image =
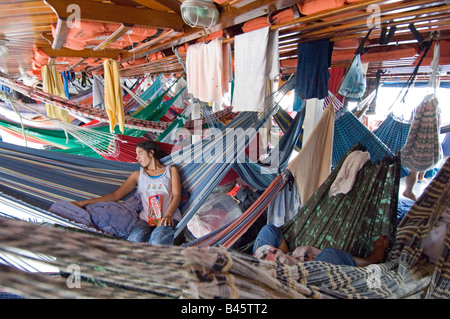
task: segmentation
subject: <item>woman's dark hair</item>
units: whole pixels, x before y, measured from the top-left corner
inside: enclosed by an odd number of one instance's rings
[[[153,156],[158,160],[164,156],[165,154],[162,152],[161,151],[159,147],[155,142],[148,140],[140,142],[139,142],[136,147],[142,148],[144,150],[149,153],[152,151],[153,151]]]

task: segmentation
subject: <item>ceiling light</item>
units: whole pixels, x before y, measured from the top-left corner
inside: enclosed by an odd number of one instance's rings
[[[202,27],[206,29],[210,28],[217,23],[219,15],[217,8],[214,3],[210,0],[187,0],[182,3],[181,8],[181,14],[183,19],[185,23],[192,27]]]

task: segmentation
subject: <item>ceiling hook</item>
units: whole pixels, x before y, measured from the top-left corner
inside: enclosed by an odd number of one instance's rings
[[[440,37],[440,32],[439,30],[435,30],[431,32],[430,35],[430,41],[433,41],[431,40],[436,39],[439,43]]]
[[[267,21],[269,25],[273,25],[277,20],[279,18],[275,18],[272,22],[271,20],[271,17],[273,13],[274,12],[270,11],[269,12],[267,16]]]

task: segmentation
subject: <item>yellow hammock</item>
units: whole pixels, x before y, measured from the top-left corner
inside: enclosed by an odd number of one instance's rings
[[[110,132],[113,133],[116,125],[118,124],[121,132],[124,133],[124,129],[125,121],[124,113],[121,87],[119,73],[119,69],[117,61],[113,60],[104,60],[104,78],[105,106],[106,110],[109,120],[110,128]]]
[[[58,96],[62,98],[66,98],[62,81],[61,77],[58,73],[56,66],[50,66],[44,65],[41,70],[43,81],[43,86],[44,92],[52,94]],[[46,102],[46,110],[48,117],[60,120],[67,123],[71,122],[68,111],[60,108]]]

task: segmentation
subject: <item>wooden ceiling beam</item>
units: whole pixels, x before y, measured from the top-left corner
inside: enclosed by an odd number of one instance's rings
[[[96,51],[88,50],[74,50],[63,48],[56,50],[49,46],[42,45],[38,47],[45,52],[49,57],[68,57],[91,58],[105,58],[116,59],[122,54],[126,53],[126,51],[118,50],[111,49],[111,50]]]
[[[258,17],[266,15],[272,12],[288,8],[296,4],[301,1],[295,0],[259,0],[257,1],[251,1],[250,3],[237,7],[225,4],[219,7],[220,14],[218,23],[209,29],[208,33],[214,32],[228,28]],[[205,30],[200,28],[192,28],[185,26],[184,34],[162,44],[157,44],[154,46],[136,56],[136,58],[141,57],[154,52],[162,51],[205,36]]]
[[[128,6],[113,4],[109,4],[84,0],[44,0],[45,3],[52,8],[57,15],[59,19],[66,21],[70,18],[73,12],[67,10],[70,5],[78,5],[80,9],[80,18],[81,20],[132,25],[157,28],[172,29],[179,31],[183,31],[184,22],[180,15],[174,13],[152,10],[145,8],[137,8]]]
[[[153,6],[152,2],[155,2],[179,14],[181,14],[181,8],[180,10],[181,3],[176,0],[134,0],[134,2],[138,3],[146,7],[150,8]]]

